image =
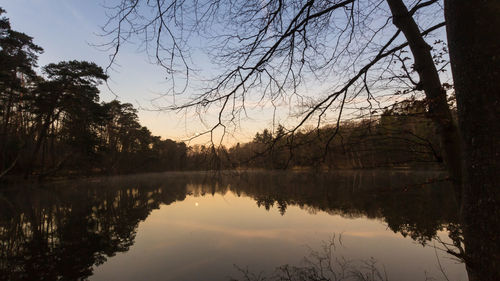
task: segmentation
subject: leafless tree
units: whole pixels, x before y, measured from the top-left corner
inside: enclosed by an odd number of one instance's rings
[[[138,39],[149,55],[166,70],[172,83],[166,94],[176,96],[185,92],[190,98],[186,102],[172,105],[168,109],[179,110],[192,109],[199,113],[215,110],[218,116],[203,134],[210,134],[212,138],[215,130],[221,129],[223,138],[228,126],[237,124],[241,117],[246,115],[249,101],[267,102],[274,106],[284,100],[293,108],[293,112],[299,119],[287,132],[287,136],[293,135],[300,127],[311,122],[318,124],[333,123],[339,126],[346,105],[356,100],[366,100],[358,109],[374,112],[388,104],[378,102],[385,96],[403,96],[425,94],[429,103],[429,114],[439,129],[447,163],[451,165],[452,176],[458,179],[460,169],[455,158],[458,148],[456,127],[453,123],[446,99],[446,91],[440,80],[438,69],[443,70],[443,60],[437,60],[441,50],[434,51],[424,39],[436,41],[444,24],[440,1],[410,1],[407,6],[401,0],[335,1],[326,0],[262,1],[154,1],[126,0],[108,8],[109,20],[104,27],[105,35],[112,39],[102,46],[111,49],[111,68],[124,43]],[[202,51],[212,59],[215,76],[200,80],[196,62]],[[194,48],[196,44],[204,44],[202,48]],[[333,131],[332,139],[339,131]]]

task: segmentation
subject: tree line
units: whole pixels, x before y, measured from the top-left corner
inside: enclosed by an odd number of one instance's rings
[[[35,44],[32,37],[12,29],[8,18],[2,16],[0,23],[0,112],[0,177],[8,173],[21,175],[42,177],[59,173],[89,173],[94,172],[117,173],[170,170],[184,168],[187,148],[185,144],[152,135],[150,131],[139,123],[136,109],[130,104],[117,101],[99,102],[99,87],[108,77],[101,67],[92,62],[80,61],[65,61],[49,64],[41,68],[41,75],[36,71],[38,58],[43,51],[42,47]],[[0,9],[0,15],[4,14],[6,10]]]
[[[370,117],[341,122],[338,126],[332,125],[302,129],[292,134],[283,125],[278,125],[274,131],[267,129],[257,133],[251,141],[244,143],[240,143],[228,148],[224,147],[214,148],[202,146],[194,146],[189,152],[192,161],[204,165],[206,170],[217,166],[225,169],[240,168],[262,168],[266,169],[309,168],[334,170],[339,169],[358,169],[388,167],[420,168],[424,167],[443,168],[443,155],[436,132],[436,128],[427,114],[429,108],[425,101],[414,98],[410,98],[387,107],[379,116],[371,115]],[[332,134],[337,137],[331,139]],[[449,103],[453,103],[452,97]]]

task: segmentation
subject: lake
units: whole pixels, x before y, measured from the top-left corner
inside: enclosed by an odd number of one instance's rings
[[[291,280],[302,280],[308,275],[321,274],[330,279],[343,277],[353,281],[355,275],[392,280],[447,280],[467,280],[466,267],[442,249],[452,242],[448,234],[457,232],[457,205],[452,195],[452,188],[442,172],[371,170],[328,173],[294,172],[290,171],[270,172],[259,171],[210,173],[164,173],[95,178],[10,187],[0,190],[0,280],[248,280],[277,280],[285,274],[292,274]]]

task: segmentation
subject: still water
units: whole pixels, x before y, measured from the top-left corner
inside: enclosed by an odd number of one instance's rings
[[[37,185],[9,187],[0,191],[0,280],[243,280],[247,277],[274,279],[286,268],[300,280],[305,277],[299,273],[324,267],[326,257],[335,274],[353,279],[354,274],[371,274],[378,271],[383,279],[394,280],[446,280],[443,274],[450,280],[467,280],[465,266],[442,250],[442,243],[450,243],[449,231],[457,226],[457,208],[449,184],[438,180],[444,176],[437,172],[407,171],[366,171],[316,174],[300,172],[229,172],[219,175],[200,173],[169,173],[97,178]]]

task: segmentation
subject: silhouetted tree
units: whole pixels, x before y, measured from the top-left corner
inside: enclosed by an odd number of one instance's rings
[[[61,141],[69,145],[73,151],[59,151],[59,153],[65,154],[76,153],[82,155],[89,155],[93,153],[93,150],[97,142],[92,126],[95,120],[100,118],[99,114],[98,95],[99,91],[97,87],[102,81],[108,79],[102,69],[94,63],[74,61],[46,65],[43,70],[47,77],[46,81],[41,82],[36,92],[34,107],[38,109],[38,132],[33,151],[32,163],[36,163],[36,160],[44,142],[46,142],[50,127],[57,121],[61,121]],[[45,167],[43,159],[40,166]],[[42,160],[45,154],[42,150]],[[29,169],[27,174],[31,173],[31,169]],[[74,160],[81,160],[76,157]]]
[[[263,2],[233,1],[224,2],[207,0],[193,3],[174,1],[168,3],[164,1],[150,2],[135,0],[123,2],[111,8],[112,14],[104,30],[112,39],[108,45],[114,50],[112,60],[116,57],[122,44],[137,34],[147,44],[152,44],[157,62],[168,70],[174,80],[179,77],[178,64],[188,76],[185,80],[188,88],[190,68],[187,50],[182,47],[189,44],[188,37],[183,35],[192,32],[207,34],[213,44],[210,52],[222,69],[204,91],[185,104],[173,107],[177,109],[217,107],[219,111],[219,118],[207,132],[211,134],[217,129],[223,129],[245,110],[245,102],[251,94],[272,103],[284,96],[301,101],[298,105],[300,120],[287,134],[294,134],[304,124],[315,117],[318,124],[330,114],[337,115],[338,126],[345,103],[365,93],[369,110],[376,98],[372,93],[381,87],[395,89],[400,93],[412,94],[417,92],[424,93],[429,109],[426,113],[437,129],[443,158],[447,165],[452,179],[459,181],[461,172],[460,150],[458,132],[447,103],[446,89],[441,83],[437,66],[442,64],[441,51],[433,58],[434,51],[423,38],[444,26],[442,10],[437,0],[417,1],[408,9],[402,0],[361,1],[357,0],[335,1],[288,1],[272,0]],[[315,98],[306,99],[302,82],[307,80],[330,85],[331,89]],[[331,130],[327,147],[339,130]],[[403,54],[409,51],[413,54],[411,59]],[[185,15],[201,15],[192,17],[179,17],[181,13]],[[179,93],[179,88],[172,88],[173,93]],[[176,27],[180,27],[183,32],[177,32]],[[422,26],[417,26],[417,19]]]
[[[0,173],[16,162],[19,156],[20,149],[26,145],[24,141],[28,133],[27,128],[30,121],[25,114],[27,103],[32,86],[33,81],[37,80],[37,76],[34,69],[37,65],[38,55],[44,50],[33,42],[33,38],[25,34],[11,29],[10,21],[4,16],[5,10],[0,7],[0,87]]]

